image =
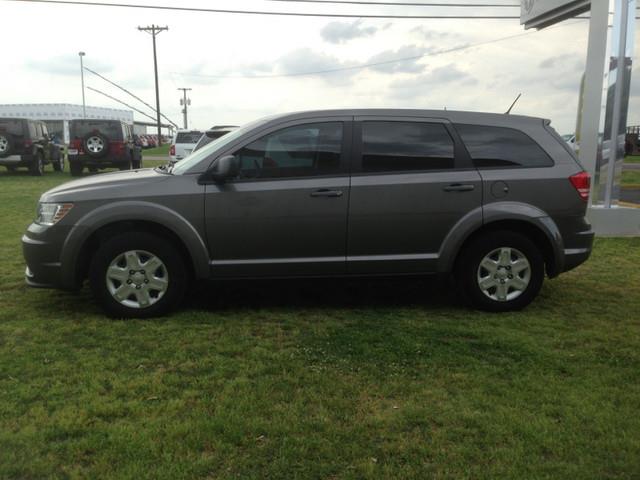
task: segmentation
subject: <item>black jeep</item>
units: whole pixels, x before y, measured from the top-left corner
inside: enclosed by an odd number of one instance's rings
[[[141,150],[136,144],[131,125],[115,120],[71,120],[69,124],[70,141],[68,153],[71,176],[80,176],[85,166],[92,172],[106,168],[118,168],[122,170],[136,169],[141,168],[142,161]]]
[[[51,141],[46,124],[41,121],[13,118],[0,118],[0,165],[5,166],[9,171],[13,171],[18,167],[27,167],[32,175],[43,175],[45,165],[51,163],[55,171],[60,171],[64,169],[64,156],[59,147]]]

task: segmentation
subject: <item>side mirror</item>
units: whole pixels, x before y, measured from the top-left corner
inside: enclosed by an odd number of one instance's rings
[[[223,184],[228,179],[236,177],[239,173],[240,170],[239,165],[239,161],[237,157],[233,155],[227,155],[217,159],[213,166],[211,175],[214,180]]]

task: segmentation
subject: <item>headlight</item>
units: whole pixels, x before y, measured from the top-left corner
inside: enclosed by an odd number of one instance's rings
[[[67,215],[74,205],[70,203],[59,204],[55,203],[41,203],[38,205],[38,209],[36,223],[43,225],[50,226],[55,224]]]

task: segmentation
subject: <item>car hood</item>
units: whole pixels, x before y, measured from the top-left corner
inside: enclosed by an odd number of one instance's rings
[[[140,191],[150,184],[165,181],[172,176],[165,173],[161,173],[153,169],[140,169],[94,175],[62,184],[44,193],[40,198],[40,202],[68,202],[106,198],[112,198],[121,196],[123,192],[133,197],[136,191]]]

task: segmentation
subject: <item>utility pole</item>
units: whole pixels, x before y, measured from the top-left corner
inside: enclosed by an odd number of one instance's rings
[[[158,144],[161,145],[162,143],[161,125],[160,114],[159,84],[158,79],[157,59],[156,48],[156,36],[163,31],[168,31],[168,26],[163,27],[157,26],[153,24],[153,25],[145,27],[138,27],[138,31],[144,31],[152,35],[153,43],[153,51],[154,67],[155,79],[156,101],[157,126],[158,134]]]
[[[81,75],[82,95],[83,115],[83,119],[86,119],[86,110],[85,95],[84,76],[83,57],[85,56],[85,52],[81,51],[79,52],[81,71]]]
[[[183,92],[183,98],[180,102],[183,107],[184,107],[182,111],[183,115],[183,117],[184,129],[188,129],[188,106],[191,104],[191,100],[187,98],[187,91],[191,91],[193,89],[189,88],[178,88],[178,90],[182,90]]]

